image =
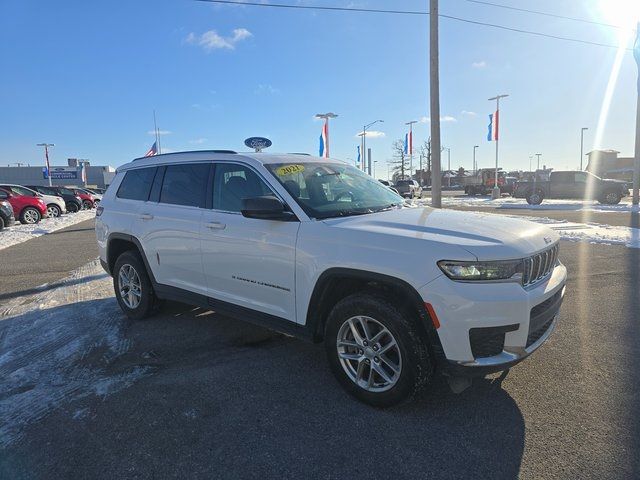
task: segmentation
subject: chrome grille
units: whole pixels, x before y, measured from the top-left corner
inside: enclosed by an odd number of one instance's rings
[[[552,247],[531,257],[524,259],[523,286],[528,286],[537,283],[549,275],[555,266],[558,260],[559,244],[557,244]]]

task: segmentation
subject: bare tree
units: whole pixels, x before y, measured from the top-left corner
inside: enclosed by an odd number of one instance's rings
[[[406,156],[404,152],[404,140],[400,139],[395,141],[392,146],[393,158],[391,162],[393,166],[392,170],[394,179],[405,179],[406,177],[405,172],[410,168],[408,164],[409,159]]]
[[[431,139],[429,138],[419,147],[420,153],[420,170],[424,170],[421,174],[422,182],[427,185],[430,183],[431,171]],[[425,159],[426,161],[426,165],[422,164]]]

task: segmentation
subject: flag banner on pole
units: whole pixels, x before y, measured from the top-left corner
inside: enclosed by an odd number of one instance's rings
[[[323,126],[321,134],[319,140],[319,156],[322,157],[328,158],[329,154],[327,147],[328,126],[326,122]]]
[[[408,135],[409,137],[408,132],[406,135],[405,133],[404,150],[404,154],[407,155],[409,154],[409,149],[408,142],[409,144]]]
[[[157,154],[157,142],[154,142],[154,143],[149,150],[144,156],[144,157],[148,157],[153,156]]]
[[[85,185],[87,182],[87,173],[86,164],[87,163],[83,162],[81,164],[81,180]]]
[[[495,141],[499,140],[499,110],[494,113],[489,115],[489,120],[487,140],[490,141]]]
[[[361,148],[358,144],[357,149],[357,164],[360,168],[361,162]]]

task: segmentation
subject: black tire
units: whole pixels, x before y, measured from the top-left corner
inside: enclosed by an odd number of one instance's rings
[[[77,203],[73,202],[70,202],[66,204],[67,210],[68,212],[73,213],[77,213],[80,209],[80,208]]]
[[[62,214],[62,210],[58,205],[54,204],[51,204],[47,205],[47,211],[50,218],[56,218],[61,216]]]
[[[93,208],[94,204],[89,200],[83,200],[82,204],[83,208],[84,209],[89,210]]]
[[[150,279],[143,262],[138,253],[130,250],[121,254],[116,261],[113,270],[113,285],[116,298],[120,307],[129,318],[136,320],[144,319],[152,314],[156,303],[156,299]],[[122,268],[130,265],[135,271],[140,281],[140,295],[139,302],[133,309],[127,304],[127,300],[123,299],[119,285],[119,278]]]
[[[418,318],[414,318],[382,295],[374,296],[369,294],[359,293],[348,296],[336,304],[329,315],[325,329],[325,348],[330,366],[337,379],[344,389],[360,401],[376,407],[388,407],[409,400],[428,385],[433,374],[434,368],[431,358],[426,334],[420,326]],[[347,373],[341,362],[338,352],[338,337],[344,324],[355,316],[364,316],[374,320],[389,331],[398,345],[401,361],[396,363],[401,365],[400,372],[395,384],[385,391],[373,392],[361,387]],[[367,348],[369,354],[374,354],[375,345]],[[369,360],[369,370],[373,364],[373,359],[356,361],[357,363]],[[364,358],[364,350],[354,352]]]
[[[599,203],[604,204],[610,205],[614,205],[620,203],[622,197],[620,193],[613,191],[608,191],[610,192],[605,192],[599,200]]]
[[[19,220],[23,224],[35,224],[39,223],[42,217],[41,213],[36,208],[32,207],[25,207],[20,214]]]
[[[1,215],[0,217],[0,231],[2,231],[3,230],[5,226],[5,222],[3,217]]]
[[[526,198],[527,203],[531,205],[537,205],[541,204],[544,198],[544,192],[541,190],[534,190],[536,191],[531,191],[527,193]]]

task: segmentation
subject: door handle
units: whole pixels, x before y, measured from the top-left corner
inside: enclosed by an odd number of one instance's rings
[[[219,222],[210,222],[206,224],[206,227],[213,230],[222,230],[226,228],[226,224]]]
[[[138,217],[142,220],[150,220],[154,218],[154,216],[150,214],[142,214]]]

